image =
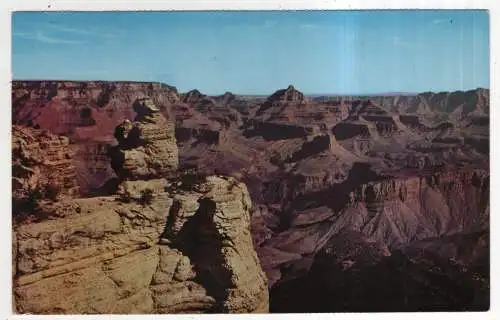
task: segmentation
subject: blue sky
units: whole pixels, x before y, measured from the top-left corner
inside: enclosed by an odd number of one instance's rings
[[[45,12],[20,12],[12,15],[12,71],[14,79],[122,80],[159,81],[175,86],[182,92],[196,88],[205,93],[218,94],[227,91],[250,94],[268,94],[291,84],[304,93],[315,94],[323,93],[354,94],[462,90],[480,87],[489,87],[489,19],[486,11],[309,11],[263,12],[248,12]]]

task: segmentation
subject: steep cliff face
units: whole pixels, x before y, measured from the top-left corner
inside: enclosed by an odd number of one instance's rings
[[[161,106],[166,106],[180,101],[176,88],[157,83],[109,82],[37,81],[14,81],[13,86],[13,116],[15,123],[25,124],[30,121],[35,124],[54,133],[70,136],[78,135],[75,128],[88,127],[85,133],[91,137],[90,128],[101,130],[99,136],[104,136],[106,132],[110,135],[116,125],[125,118],[133,117],[132,103],[138,98],[146,96],[151,97],[155,104]],[[98,132],[91,132],[95,135]]]
[[[135,123],[126,122],[117,127],[116,134],[119,145],[112,155],[118,177],[116,194],[112,196],[64,200],[40,208],[50,219],[14,226],[13,266],[15,310],[20,313],[55,314],[82,313],[211,313],[216,312],[239,313],[263,313],[269,311],[267,281],[253,246],[250,230],[250,212],[252,203],[246,186],[232,178],[217,176],[195,176],[177,173],[177,151],[173,130],[166,138],[163,130],[167,123],[150,101],[140,99],[135,106],[137,117]],[[156,152],[147,152],[150,147]]]
[[[252,126],[246,129],[243,135],[249,138],[257,136],[262,136],[265,140],[270,141],[299,138],[307,136],[308,132],[308,128],[303,126],[291,124],[277,123],[255,121],[251,121]]]
[[[373,97],[369,98],[376,104],[385,106],[393,111],[397,111],[401,113],[416,114],[426,117],[438,116],[440,118],[447,114],[456,119],[461,119],[465,117],[476,115],[483,115],[489,113],[489,90],[480,88],[475,90],[448,92],[426,92],[414,95],[410,95],[379,97]]]
[[[12,135],[13,169],[12,167],[13,201],[18,203],[38,199],[48,198],[55,200],[64,196],[73,196],[78,194],[78,187],[75,180],[75,172],[72,160],[73,155],[69,146],[69,141],[67,137],[53,135],[45,131],[22,126],[12,126]]]
[[[486,227],[488,219],[489,187],[489,174],[483,170],[468,170],[466,171],[452,171],[408,178],[396,178],[362,185],[349,194],[350,203],[342,213],[347,215],[350,210],[362,212],[366,215],[359,226],[359,230],[368,237],[391,248],[406,246],[419,239],[435,237],[479,230]],[[344,220],[345,226],[349,224]]]
[[[478,169],[472,170],[466,169],[403,177],[370,177],[368,172],[355,171],[343,182],[335,184],[325,189],[308,192],[290,197],[281,203],[279,215],[281,228],[276,228],[269,238],[259,244],[258,251],[271,285],[275,284],[279,281],[287,282],[290,277],[297,276],[297,272],[293,270],[283,273],[283,265],[289,263],[303,263],[303,258],[292,257],[298,253],[303,257],[324,250],[324,246],[346,233],[357,234],[365,239],[359,243],[376,247],[387,252],[410,246],[419,240],[470,232],[476,232],[489,229],[489,175],[487,171]],[[338,255],[338,259],[351,260],[348,256],[342,258]],[[263,226],[258,226],[257,230],[264,232]]]

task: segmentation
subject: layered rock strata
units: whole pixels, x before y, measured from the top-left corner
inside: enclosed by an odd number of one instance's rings
[[[230,178],[208,177],[206,182],[198,184],[195,188],[203,192],[178,190],[156,192],[150,204],[144,205],[136,202],[122,203],[117,196],[75,200],[66,202],[58,211],[63,218],[19,226],[15,231],[14,291],[16,311],[20,313],[52,314],[85,313],[135,313],[268,312],[267,282],[252,244],[249,228],[251,202],[246,187]]]
[[[53,135],[46,131],[22,126],[12,126],[12,150],[13,154],[12,181],[13,201],[20,201],[26,200],[36,195],[37,198],[51,198],[54,200],[62,196],[71,196],[78,193],[78,188],[75,179],[75,172],[72,160],[72,153],[69,146],[69,141],[67,137]]]
[[[115,129],[115,136],[119,143],[117,147],[111,149],[112,162],[112,166],[120,179],[147,179],[153,177],[163,176],[176,170],[178,166],[178,151],[175,136],[175,128],[173,124],[169,123],[156,107],[152,101],[148,99],[139,99],[134,104],[134,110],[137,114],[134,123],[126,120]]]

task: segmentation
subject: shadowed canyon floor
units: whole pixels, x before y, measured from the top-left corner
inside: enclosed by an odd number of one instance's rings
[[[370,97],[308,97],[291,85],[265,98],[239,96],[228,92],[220,96],[208,96],[196,90],[181,94],[173,87],[161,83],[41,81],[14,81],[12,91],[13,140],[14,274],[15,305],[18,312],[49,313],[283,312],[488,310],[489,306],[489,90],[479,89],[465,92],[425,93],[410,96]],[[49,287],[59,293],[51,304],[41,293]]]

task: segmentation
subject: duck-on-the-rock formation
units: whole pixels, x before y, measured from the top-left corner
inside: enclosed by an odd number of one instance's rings
[[[119,177],[136,180],[140,179],[144,180],[152,177],[163,176],[171,173],[177,169],[179,164],[178,155],[178,151],[175,138],[175,129],[174,124],[168,122],[155,106],[151,100],[147,99],[139,99],[134,102],[133,108],[137,115],[135,122],[125,121],[116,128],[115,133],[115,137],[119,143],[118,147],[112,150],[112,166]]]
[[[67,197],[40,207],[51,219],[15,226],[13,237],[14,309],[19,313],[51,314],[70,313],[151,313],[252,312],[263,313],[269,310],[267,280],[254,250],[249,229],[251,202],[246,186],[229,177],[213,176],[190,179],[184,175],[174,176],[178,162],[177,148],[173,131],[166,120],[147,99],[136,103],[137,118],[134,123],[126,122],[116,129],[119,145],[111,152],[113,165],[119,180],[118,195],[76,199]]]

